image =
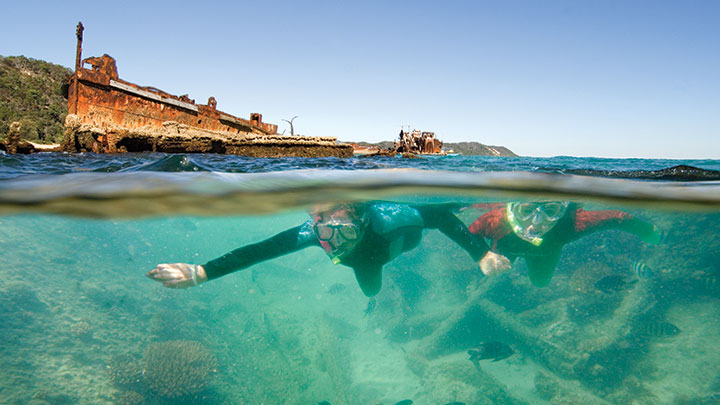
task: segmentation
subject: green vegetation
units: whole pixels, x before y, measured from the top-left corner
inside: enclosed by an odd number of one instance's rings
[[[514,157],[519,156],[507,148],[502,146],[493,146],[487,145],[477,142],[459,142],[457,143],[444,143],[444,148],[450,150],[451,150],[464,156],[491,156]]]
[[[72,73],[68,68],[43,61],[27,58],[23,56],[9,57],[0,57],[0,137],[5,137],[12,122],[17,121],[22,122],[21,139],[41,143],[60,143],[63,138],[63,125],[67,110],[67,102],[63,94],[63,87]]]

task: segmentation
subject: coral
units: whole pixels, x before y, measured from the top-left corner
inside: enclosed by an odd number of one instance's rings
[[[144,396],[137,392],[133,391],[125,391],[114,396],[113,400],[114,399],[113,403],[119,405],[137,405],[146,403]]]
[[[140,363],[133,356],[127,355],[120,355],[112,357],[108,366],[109,376],[110,380],[119,386],[129,388],[139,386],[142,380],[143,371]]]
[[[93,340],[94,336],[94,330],[88,322],[84,320],[78,320],[70,324],[69,329],[71,335],[75,338],[80,340],[84,342],[88,342]]]
[[[200,392],[209,387],[212,382],[217,365],[216,357],[201,343],[196,341],[177,340],[173,341],[151,343],[146,349],[143,360],[144,369],[143,379],[148,388],[163,397],[173,398]]]

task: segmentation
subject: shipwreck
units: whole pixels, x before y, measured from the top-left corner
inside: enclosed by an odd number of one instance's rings
[[[434,155],[444,156],[449,155],[457,155],[450,151],[443,150],[443,142],[436,138],[434,132],[428,132],[415,129],[411,132],[409,131],[401,130],[398,138],[395,142],[395,149],[398,154],[410,154],[431,156]]]
[[[215,98],[211,96],[206,104],[198,104],[187,95],[176,96],[153,87],[143,87],[119,78],[115,59],[106,54],[100,57],[82,58],[83,24],[79,23],[76,30],[77,42],[75,71],[69,80],[67,92],[68,104],[68,114],[65,124],[65,140],[59,149],[68,152],[90,151],[100,153],[144,152],[189,153],[212,153],[241,155],[257,157],[352,157],[354,148],[349,144],[339,143],[335,137],[285,136],[277,133],[277,125],[263,122],[261,113],[251,113],[248,120],[218,110]]]

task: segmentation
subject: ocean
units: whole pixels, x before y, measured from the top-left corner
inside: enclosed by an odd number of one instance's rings
[[[720,404],[720,169],[720,160],[678,160],[499,157],[266,159],[216,155],[125,154],[113,155],[42,153],[24,156],[0,153],[0,404],[396,404],[501,403],[516,404],[569,403]],[[481,225],[498,226],[475,236],[509,258],[511,269],[486,277],[474,257],[429,217],[412,216],[386,229],[378,225],[360,236],[381,234],[393,253],[382,267],[382,287],[372,299],[363,293],[351,268],[334,262],[316,242],[187,289],[168,289],[145,275],[161,263],[203,264],[245,245],[250,255],[271,255],[275,245],[253,245],[307,222],[316,207],[341,204],[366,207],[370,223],[437,206],[472,230]],[[557,218],[539,202],[560,202],[563,218],[531,248],[528,239],[496,239],[510,206],[530,207],[526,218]],[[415,244],[404,230],[419,223],[426,225]],[[550,280],[538,281],[538,267],[551,274]]]

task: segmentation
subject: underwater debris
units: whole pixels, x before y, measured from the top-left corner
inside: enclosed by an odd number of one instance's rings
[[[29,401],[22,403],[29,405],[56,405],[73,404],[78,403],[77,399],[64,394],[56,393],[58,394],[51,394],[45,390],[40,390],[35,393]]]
[[[637,280],[626,281],[626,277],[619,275],[610,275],[604,277],[597,281],[594,285],[597,289],[605,293],[610,294],[621,291],[628,288],[637,282]]]
[[[414,308],[421,299],[423,294],[428,288],[430,284],[427,278],[426,278],[414,271],[405,271],[399,274],[393,275],[393,282],[399,289],[406,306]]]
[[[492,342],[483,343],[476,348],[467,351],[468,355],[470,355],[470,361],[477,367],[479,367],[479,361],[492,359],[492,362],[496,362],[509,357],[515,353],[511,347],[501,342],[494,341]]]
[[[452,361],[446,358],[431,361],[426,374],[422,381],[426,396],[418,399],[418,403],[427,404],[444,404],[450,399],[459,399],[468,404],[503,404],[514,405],[527,404],[529,403],[513,395],[517,394],[510,391],[507,386],[496,377],[481,369],[476,371],[466,360],[455,357]]]
[[[646,337],[669,337],[678,335],[681,331],[677,326],[669,322],[665,321],[660,321],[658,322],[642,323],[636,326],[633,331],[637,333],[638,335]]]
[[[541,398],[548,401],[552,399],[556,395],[560,388],[558,383],[551,377],[547,374],[542,372],[538,372],[534,378],[534,386],[536,391]]]

